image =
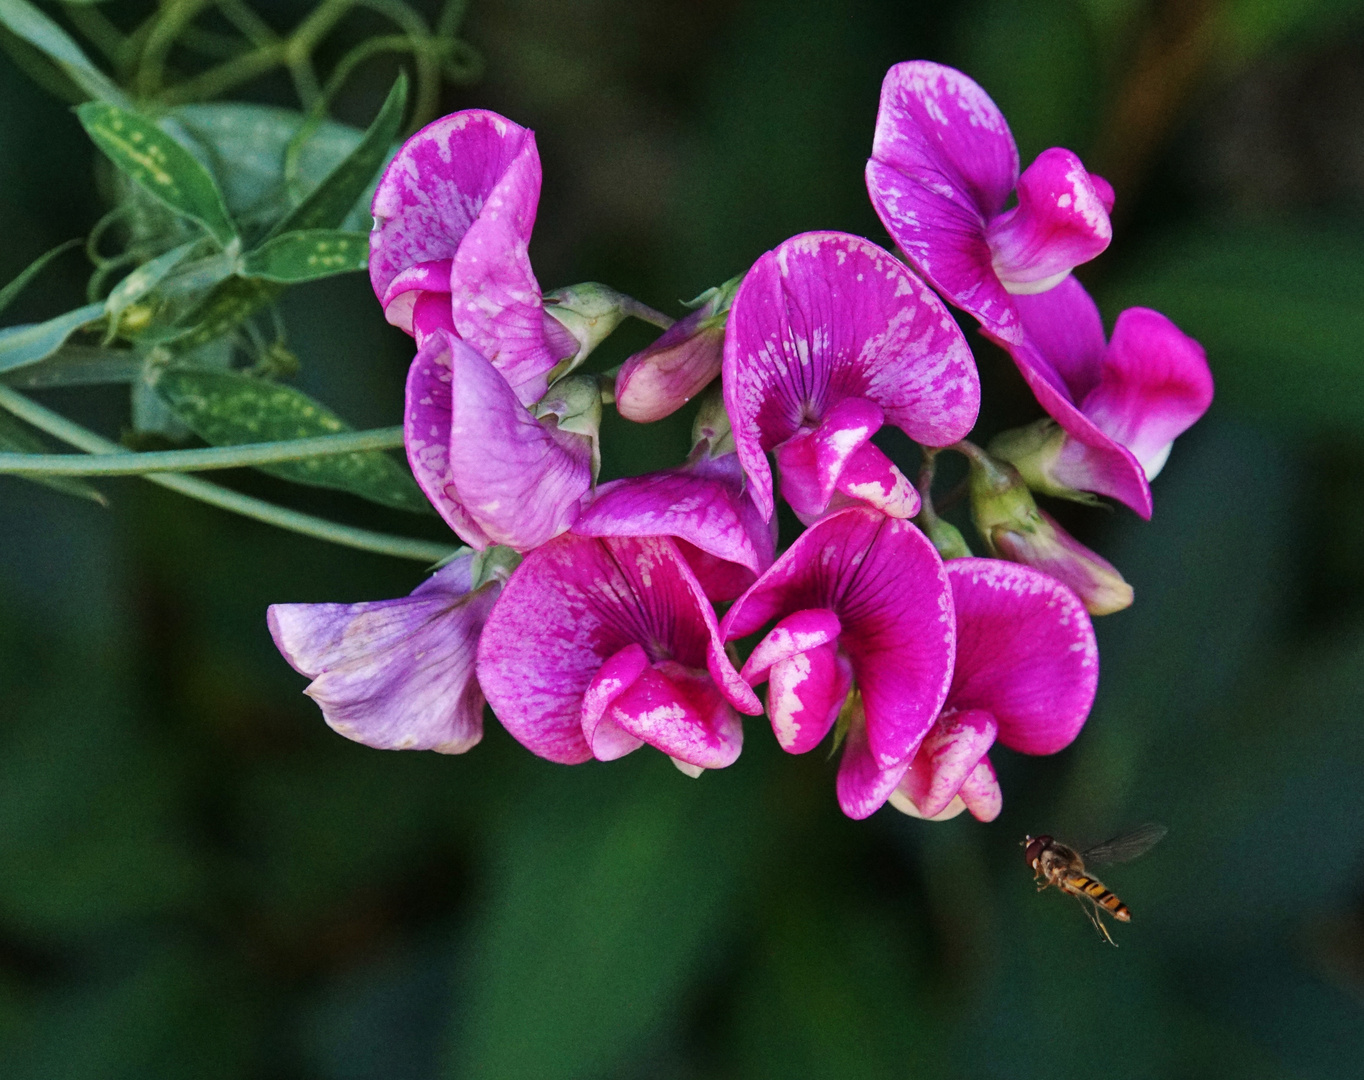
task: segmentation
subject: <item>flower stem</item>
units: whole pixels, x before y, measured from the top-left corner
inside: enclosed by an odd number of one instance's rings
[[[621,301],[620,310],[626,315],[635,318],[664,330],[670,329],[675,320],[631,297],[623,296]]]
[[[403,445],[403,428],[387,428],[275,442],[252,443],[213,448],[141,453],[54,454],[0,453],[0,474],[17,473],[33,475],[105,476],[137,475],[162,472],[190,472],[263,465],[346,453],[394,449]]]
[[[187,496],[268,524],[315,538],[361,550],[433,564],[448,556],[453,549],[451,545],[405,538],[340,524],[286,508],[191,477],[169,474],[148,474],[143,477],[150,482]],[[90,454],[109,455],[134,453],[43,407],[11,389],[0,384],[0,406],[44,432]]]

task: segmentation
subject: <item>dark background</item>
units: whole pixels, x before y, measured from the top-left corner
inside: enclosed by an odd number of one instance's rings
[[[1118,189],[1114,246],[1083,273],[1110,320],[1132,303],[1159,307],[1207,346],[1219,397],[1155,483],[1156,517],[1062,507],[1056,512],[1135,584],[1136,606],[1099,622],[1103,667],[1098,705],[1077,743],[1052,759],[995,754],[1006,798],[998,821],[926,824],[885,809],[863,824],[839,815],[826,753],[783,756],[759,720],[736,767],[689,781],[655,753],[566,769],[533,758],[490,721],[484,742],[463,758],[371,751],[332,734],[270,642],[263,616],[269,602],[382,599],[414,588],[421,568],[280,533],[130,480],[104,481],[109,510],[0,477],[0,1075],[7,1077],[379,1078],[1146,1077],[1340,1078],[1364,1074],[1364,133],[1364,14],[1346,0],[907,2],[903,0],[473,0],[466,33],[488,64],[480,84],[446,92],[444,107],[490,106],[537,130],[546,175],[533,256],[544,287],[601,279],[665,310],[738,272],[790,233],[841,228],[886,242],[861,182],[883,73],[896,60],[924,57],[959,65],[984,85],[1008,115],[1026,162],[1047,145],[1069,145]],[[0,282],[100,217],[91,150],[72,113],[0,57]],[[385,325],[362,274],[291,290],[284,308],[304,387],[360,427],[397,423],[409,340]],[[1135,912],[1107,948],[1069,900],[1034,893],[1017,842],[1029,831],[1087,844],[1151,818],[1172,830],[1151,856],[1104,876]],[[687,449],[685,416],[646,431],[611,417],[605,428],[605,476],[674,464]],[[343,520],[440,539],[438,524],[244,474],[230,483]],[[1039,415],[1008,361],[972,332],[987,398],[982,434]],[[69,255],[4,316],[7,323],[44,318],[80,304],[88,267]],[[117,392],[49,392],[42,400],[114,435],[128,420]],[[393,74],[380,62],[340,104],[341,119],[364,124]],[[615,364],[651,334],[632,326],[603,348],[596,366]],[[286,102],[283,86],[265,79],[240,97]],[[261,8],[287,25],[304,3]]]

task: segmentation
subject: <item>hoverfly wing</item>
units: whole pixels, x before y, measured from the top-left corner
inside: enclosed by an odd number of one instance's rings
[[[1141,856],[1162,839],[1169,831],[1163,824],[1149,823],[1081,852],[1081,857],[1086,865],[1099,865],[1126,862]]]

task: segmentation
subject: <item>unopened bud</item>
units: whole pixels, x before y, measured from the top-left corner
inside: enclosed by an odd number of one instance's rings
[[[1070,435],[1049,417],[1034,423],[1000,433],[990,443],[988,449],[991,455],[1013,465],[1033,491],[1091,505],[1100,501],[1093,494],[1075,489],[1058,478],[1058,462],[1071,439]]]
[[[921,512],[913,521],[929,538],[944,561],[960,558],[970,557],[972,553],[960,530],[950,523],[934,514]]]
[[[1077,594],[1092,615],[1103,615],[1121,610],[1133,604],[1133,589],[1109,562],[1074,539],[1049,515],[1039,509],[1018,470],[981,452],[972,455],[970,483],[973,515],[977,527],[993,555],[1033,567],[1063,582]]]
[[[722,364],[724,335],[729,310],[741,278],[735,278],[721,286],[708,290],[691,303],[695,310],[675,324],[646,349],[630,357],[622,367],[616,382],[617,409],[628,419],[642,423],[661,419],[680,408],[718,376]]]

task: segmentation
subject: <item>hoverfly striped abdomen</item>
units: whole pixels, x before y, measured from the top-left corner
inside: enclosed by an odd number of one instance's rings
[[[1126,922],[1130,921],[1130,910],[1116,895],[1099,881],[1087,875],[1069,876],[1062,885],[1068,891],[1081,893],[1113,915],[1116,919]]]

